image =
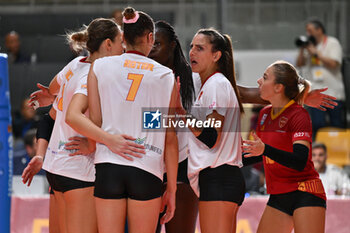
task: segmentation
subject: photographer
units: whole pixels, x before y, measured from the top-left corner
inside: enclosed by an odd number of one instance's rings
[[[333,109],[327,109],[325,112],[317,109],[308,109],[312,119],[313,134],[314,138],[318,129],[327,126],[326,121],[326,114],[329,114],[330,126],[339,127],[344,127],[344,106],[345,94],[341,71],[342,55],[342,48],[339,42],[336,38],[326,35],[326,31],[324,26],[318,19],[310,19],[306,25],[306,30],[308,37],[299,37],[296,41],[296,45],[300,47],[298,58],[296,63],[298,67],[302,67],[304,72],[304,77],[307,77],[312,83],[312,89],[328,87],[326,93],[337,98],[338,106]]]

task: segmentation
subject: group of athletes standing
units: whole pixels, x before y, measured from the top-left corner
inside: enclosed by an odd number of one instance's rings
[[[194,233],[199,209],[201,233],[235,233],[237,212],[244,199],[245,189],[244,179],[239,167],[263,160],[266,174],[267,190],[271,195],[259,225],[258,232],[291,232],[293,225],[296,232],[324,232],[326,198],[321,183],[311,161],[311,121],[302,105],[306,97],[309,104],[317,107],[321,102],[332,103],[331,98],[316,91],[308,95],[309,87],[308,82],[300,77],[292,65],[283,61],[278,61],[269,66],[258,83],[260,88],[244,88],[236,84],[231,40],[228,35],[224,35],[214,29],[200,29],[193,38],[189,55],[190,65],[186,60],[173,27],[164,21],[154,23],[151,17],[145,13],[129,7],[123,11],[123,32],[113,20],[101,18],[95,19],[83,30],[69,34],[67,38],[75,49],[88,49],[89,57],[76,57],[58,73],[47,88],[38,86],[42,89],[32,94],[32,101],[38,101],[41,107],[53,103],[52,109],[41,120],[37,135],[38,141],[38,152],[23,173],[23,182],[29,185],[33,177],[42,167],[47,173],[47,177],[52,190],[50,197],[50,232],[71,233],[122,233],[127,219],[129,233],[152,233],[160,230],[159,223],[165,223],[166,232]],[[158,133],[142,129],[142,110],[146,107],[167,108],[169,116],[177,114],[194,117],[199,120],[215,119],[223,122],[218,128],[192,128],[182,131],[171,127]],[[255,141],[241,141],[240,119],[243,112],[242,102],[266,103],[267,100],[272,104],[263,109],[260,115]],[[299,86],[303,86],[304,91],[299,91]]]

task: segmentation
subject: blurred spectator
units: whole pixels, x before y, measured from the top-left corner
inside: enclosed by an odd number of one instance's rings
[[[28,164],[32,157],[34,157],[36,153],[37,147],[36,133],[36,129],[29,129],[25,134],[23,138],[24,141],[25,153],[19,154],[21,153],[14,153],[13,164],[13,175],[22,175],[22,173],[24,169]],[[37,174],[41,175],[45,174],[43,170],[42,170]]]
[[[327,87],[329,88],[325,93],[336,97],[338,105],[335,109],[328,109],[324,112],[315,108],[309,108],[309,112],[311,116],[314,138],[319,128],[327,126],[326,119],[326,114],[329,115],[329,126],[344,128],[344,102],[345,98],[344,85],[342,78],[341,68],[342,60],[342,48],[339,42],[336,38],[327,35],[324,25],[318,19],[310,19],[306,25],[306,31],[308,36],[308,42],[305,46],[301,46],[297,60],[297,66],[303,67],[303,73],[306,78],[310,79],[313,89]]]
[[[246,166],[241,168],[245,181],[246,187],[246,193],[249,193],[250,195],[259,194],[265,194],[264,181],[264,173],[256,169],[252,166]]]
[[[28,130],[37,127],[38,117],[34,109],[28,106],[28,103],[29,99],[27,98],[22,101],[21,106],[20,112],[15,112],[13,118],[13,133],[15,138],[23,137]]]
[[[124,11],[120,9],[117,9],[113,10],[113,11],[111,15],[111,19],[112,17],[118,25],[121,26],[122,26],[122,21],[123,17],[122,12]]]
[[[342,169],[334,165],[330,164],[326,164],[327,158],[327,150],[326,146],[322,143],[314,143],[312,147],[312,159],[316,170],[319,174],[325,189],[327,195],[349,195],[350,189],[350,180],[346,173],[342,171]]]
[[[30,61],[30,57],[22,52],[20,50],[20,38],[18,33],[14,31],[12,31],[6,35],[5,38],[5,45],[6,51],[8,55],[8,59],[9,63],[29,63]]]

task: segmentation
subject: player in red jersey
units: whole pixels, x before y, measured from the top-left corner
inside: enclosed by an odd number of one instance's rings
[[[257,135],[253,134],[255,141],[244,141],[243,148],[246,158],[263,160],[266,176],[267,191],[270,197],[258,227],[258,232],[280,233],[291,232],[294,227],[296,233],[303,232],[312,233],[324,232],[325,224],[326,197],[321,180],[313,165],[311,148],[312,136],[311,120],[307,112],[301,105],[310,87],[309,82],[300,77],[292,65],[283,61],[277,61],[267,68],[262,78],[258,80],[261,98],[272,103],[260,112],[257,129]],[[299,85],[303,86],[303,91],[299,91]]]

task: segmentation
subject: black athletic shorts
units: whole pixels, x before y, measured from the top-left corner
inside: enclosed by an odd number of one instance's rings
[[[188,160],[186,157],[186,159],[179,163],[178,165],[177,182],[178,183],[182,183],[189,184],[188,175],[187,177],[188,164]],[[163,183],[166,183],[167,181],[167,179],[166,172],[163,177]]]
[[[94,182],[90,182],[84,181],[79,180],[51,173],[46,171],[46,176],[51,187],[51,190],[61,192],[66,192],[75,189],[90,187],[92,187],[94,186]]]
[[[293,216],[294,211],[298,208],[303,207],[322,207],[326,208],[326,202],[325,200],[310,193],[297,190],[292,192],[281,194],[271,194],[268,201],[267,205],[274,208],[279,210],[291,216]]]
[[[243,202],[245,194],[245,183],[244,178],[241,171],[239,167],[225,164],[215,168],[207,168],[199,172],[199,182],[200,194],[199,201],[227,201],[236,203],[240,206]]]
[[[141,201],[149,200],[161,197],[162,193],[162,181],[156,176],[139,168],[109,163],[100,163],[95,165],[96,169],[96,175],[94,195],[96,197],[104,199],[119,199],[128,198],[136,200],[143,200]]]

